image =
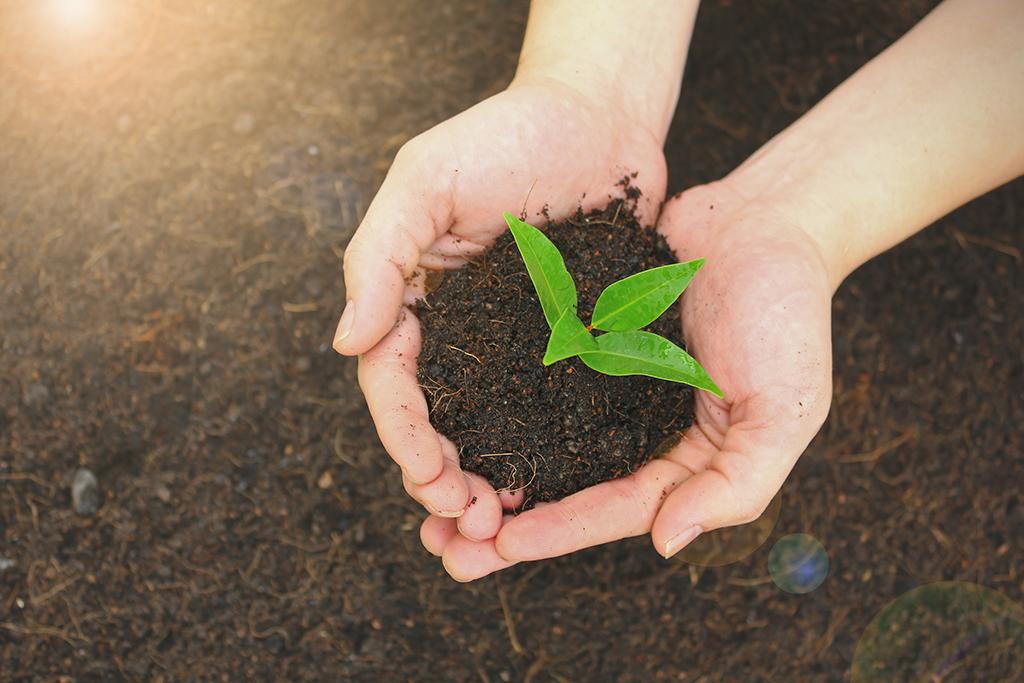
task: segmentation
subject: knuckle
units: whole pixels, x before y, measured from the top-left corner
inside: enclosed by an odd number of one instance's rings
[[[755,482],[750,478],[746,467],[739,467],[739,463],[734,460],[729,462],[729,466],[723,467],[722,463],[715,463],[708,471],[718,475],[723,481],[728,504],[727,509],[731,511],[731,523],[735,525],[750,523],[760,517],[770,503],[771,495],[765,499]],[[746,463],[746,459],[740,462]]]
[[[763,502],[759,499],[744,499],[738,503],[737,511],[738,515],[737,524],[746,524],[755,521],[764,513],[768,506],[768,502]]]
[[[443,472],[443,465],[417,451],[409,453],[389,453],[394,461],[405,471],[410,483],[415,489],[420,501],[428,500],[432,503],[443,503],[447,492],[437,484],[437,480]],[[440,509],[443,505],[438,504],[433,506]]]
[[[363,235],[367,229],[365,221],[356,232],[345,247],[342,259],[342,264],[343,270],[348,271],[353,266],[356,259],[358,259],[363,247]]]
[[[371,385],[372,378],[375,369],[373,360],[365,358],[366,354],[361,354],[358,360],[357,371],[357,383],[362,393],[366,396]]]
[[[430,148],[429,141],[422,134],[412,138],[403,144],[396,153],[392,168],[400,170],[413,169],[422,167],[426,162],[430,155]]]

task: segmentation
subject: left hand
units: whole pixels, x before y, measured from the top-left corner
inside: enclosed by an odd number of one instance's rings
[[[688,348],[725,393],[725,400],[697,390],[694,422],[676,448],[627,477],[610,481],[504,520],[495,540],[476,542],[458,533],[456,520],[430,515],[421,527],[421,538],[428,551],[441,556],[447,572],[458,581],[470,581],[521,561],[551,558],[584,548],[650,532],[656,551],[669,558],[703,532],[754,521],[765,509],[828,414],[831,397],[831,298],[834,287],[819,244],[782,209],[745,198],[725,180],[692,189],[667,203],[657,226],[681,261],[704,257],[708,263],[682,296],[682,317]]]

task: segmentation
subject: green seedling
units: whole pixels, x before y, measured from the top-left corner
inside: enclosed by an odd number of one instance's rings
[[[551,331],[543,361],[546,365],[577,356],[591,369],[609,375],[643,375],[690,385],[722,397],[722,392],[695,359],[669,340],[641,329],[656,320],[675,302],[704,263],[703,259],[649,269],[610,284],[598,297],[588,326],[577,315],[578,302],[576,286],[559,251],[542,231],[506,212],[505,218],[536,290],[543,313]],[[595,336],[594,329],[605,333]]]

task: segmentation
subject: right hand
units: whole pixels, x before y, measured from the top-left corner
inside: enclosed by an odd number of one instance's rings
[[[457,530],[468,543],[492,540],[502,525],[502,504],[511,505],[512,497],[501,499],[483,478],[461,472],[456,448],[433,429],[416,374],[416,359],[420,350],[420,329],[414,313],[402,307],[422,295],[421,277],[413,277],[420,269],[455,268],[484,250],[506,229],[501,213],[525,210],[529,221],[545,209],[552,220],[605,205],[611,196],[622,196],[621,178],[636,172],[632,184],[643,191],[637,209],[643,223],[652,224],[664,197],[666,177],[662,132],[649,127],[603,93],[590,94],[551,77],[517,78],[509,88],[409,141],[399,152],[383,184],[348,247],[343,261],[347,301],[333,347],[344,355],[360,355],[359,380],[384,447],[401,468],[406,490],[438,518],[458,518]],[[444,543],[445,554],[459,543]],[[440,555],[442,547],[427,547]]]
[[[726,393],[722,399],[704,391],[695,391],[694,422],[676,446],[626,477],[605,482],[524,512],[503,524],[494,541],[472,544],[456,536],[451,519],[430,518],[420,533],[426,544],[444,546],[444,565],[456,579],[473,580],[517,562],[542,560],[648,532],[657,551],[667,558],[677,553],[700,533],[752,521],[763,512],[826,417],[831,399],[831,298],[836,282],[835,260],[803,225],[825,225],[828,216],[796,212],[749,192],[732,178],[689,190],[665,204],[657,226],[681,262],[703,257],[708,265],[681,296],[681,313],[688,349]]]

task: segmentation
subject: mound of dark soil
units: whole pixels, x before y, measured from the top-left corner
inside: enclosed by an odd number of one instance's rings
[[[614,377],[598,374],[574,358],[545,367],[542,362],[549,331],[527,271],[510,234],[506,232],[485,255],[450,275],[421,303],[419,313],[423,329],[423,348],[419,362],[419,377],[427,398],[433,425],[458,446],[463,469],[481,474],[497,489],[525,489],[524,507],[560,498],[601,482],[630,474],[650,459],[661,444],[669,443],[693,422],[693,389],[683,385],[638,376]],[[561,252],[578,288],[580,318],[588,321],[595,302],[604,287],[628,275],[677,261],[659,234],[638,224],[628,202],[614,201],[605,210],[577,216],[544,228]],[[683,345],[678,308],[674,306],[648,328]]]

